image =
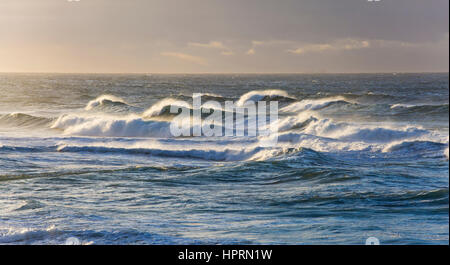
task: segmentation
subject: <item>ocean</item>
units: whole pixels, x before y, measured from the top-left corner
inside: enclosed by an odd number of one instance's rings
[[[67,239],[75,237],[83,244],[364,244],[368,237],[377,237],[381,244],[449,244],[449,73],[392,74],[209,74],[205,75],[109,74],[0,74],[0,244],[65,244]],[[277,142],[275,146],[260,146],[265,136],[191,136],[175,137],[170,134],[169,125],[174,116],[168,112],[169,104],[179,99],[192,104],[193,93],[202,93],[203,100],[243,102],[247,99],[278,101]]]

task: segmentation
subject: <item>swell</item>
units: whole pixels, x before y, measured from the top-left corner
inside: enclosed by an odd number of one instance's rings
[[[48,127],[54,119],[52,118],[40,117],[22,113],[10,113],[12,114],[8,114],[0,115],[0,126],[9,126],[18,127],[29,128],[44,127]]]
[[[369,104],[367,105],[376,104],[388,104],[388,105],[397,103],[398,102],[408,102],[409,98],[404,96],[393,94],[383,93],[365,92],[367,93],[357,94],[345,93],[338,95],[344,97],[346,100],[351,101],[358,102],[362,104]]]
[[[347,105],[356,104],[354,103],[346,100],[344,97],[340,96],[335,96],[337,97],[329,97],[314,99],[304,99],[300,101],[291,104],[285,107],[280,110],[282,112],[296,112],[296,113],[309,110],[319,110],[335,105]]]
[[[76,176],[88,174],[111,174],[115,173],[138,172],[163,172],[167,171],[174,172],[181,172],[198,169],[198,167],[192,166],[134,166],[130,167],[126,167],[113,169],[82,170],[76,171],[67,170],[69,171],[48,172],[38,173],[32,173],[14,174],[16,173],[8,174],[0,174],[0,182],[6,181],[21,180],[37,178],[54,178],[70,176]]]
[[[207,239],[201,240],[183,237],[169,236],[164,234],[145,232],[134,229],[122,229],[111,231],[99,229],[67,230],[64,225],[57,227],[53,225],[48,227],[44,227],[38,226],[34,228],[26,227],[0,227],[0,244],[11,244],[15,245],[26,244],[57,245],[65,245],[67,239],[76,235],[80,238],[80,245],[105,245],[113,243],[127,245],[141,244],[152,245],[165,245],[212,244],[216,244],[218,240],[209,240]],[[229,244],[244,244],[240,241],[225,240]]]
[[[334,194],[313,194],[300,197],[285,198],[279,199],[275,197],[269,201],[265,202],[271,206],[299,205],[304,204],[318,204],[331,203],[337,201],[341,204],[345,201],[350,201],[353,203],[363,200],[366,204],[368,200],[375,206],[383,206],[382,208],[376,207],[381,211],[388,211],[392,212],[396,209],[392,207],[403,207],[398,209],[412,213],[411,212],[419,205],[430,205],[437,206],[437,211],[448,212],[449,192],[448,188],[438,188],[440,189],[428,190],[417,190],[401,191],[392,193],[374,192],[350,192]],[[337,210],[336,214],[339,214],[339,210]]]
[[[128,147],[100,146],[94,145],[61,145],[57,147],[57,152],[93,153],[98,154],[106,153],[119,154],[138,155],[190,159],[196,159],[201,160],[222,162],[233,161],[273,161],[282,160],[288,158],[307,158],[315,163],[324,162],[331,159],[313,150],[301,147],[292,147],[286,146],[282,147],[266,148],[256,145],[251,145],[241,149],[235,148],[201,147],[196,147],[190,148],[186,147],[182,148],[144,147],[140,148]]]
[[[428,141],[424,141],[418,140],[412,141],[404,140],[406,141],[395,142],[388,145],[383,149],[383,152],[412,152],[414,153],[430,151],[440,151],[445,150],[446,144],[437,142]]]
[[[204,102],[212,100],[214,101],[223,102],[227,100],[235,100],[232,98],[228,97],[224,97],[224,96],[212,93],[196,93],[196,95],[187,95],[183,94],[173,95],[169,98],[175,98],[180,100],[189,101],[190,101],[195,97],[201,96],[201,100]]]
[[[284,107],[279,111],[284,112],[290,112],[297,113],[310,110],[319,111],[326,110],[327,114],[339,113],[343,111],[348,114],[358,115],[364,115],[369,117],[375,115],[397,117],[414,117],[414,115],[427,116],[443,116],[448,118],[449,104],[438,104],[434,105],[420,104],[415,105],[407,104],[388,104],[382,103],[366,104],[350,100],[343,96],[333,96],[335,97],[330,97],[311,99],[304,99],[293,103]]]
[[[42,152],[79,153],[104,154],[120,154],[144,156],[152,156],[202,160],[211,161],[272,161],[297,158],[300,155],[308,152],[315,154],[315,158],[306,158],[311,162],[320,164],[325,161],[318,154],[334,153],[335,152],[357,152],[362,151],[374,154],[389,154],[393,156],[409,157],[426,156],[442,157],[448,159],[446,153],[448,148],[448,144],[430,141],[412,140],[403,140],[387,144],[379,144],[356,142],[344,142],[332,139],[296,133],[286,133],[280,135],[278,145],[273,147],[262,147],[257,143],[245,145],[243,143],[241,148],[212,145],[210,146],[203,146],[200,144],[191,147],[184,145],[168,145],[151,143],[147,144],[125,143],[106,143],[78,144],[61,144],[53,146],[24,147],[4,146],[0,146],[0,152],[4,152],[8,153],[17,152],[35,153]],[[301,163],[304,164],[306,160],[301,159]]]
[[[58,152],[75,152],[98,153],[115,153],[137,155],[144,155],[164,157],[196,159],[214,161],[241,161],[247,159],[262,149],[261,147],[249,148],[243,150],[229,149],[228,148],[221,150],[193,148],[189,149],[180,149],[176,150],[174,149],[152,148],[124,148],[116,147],[94,146],[76,146],[64,145],[57,148]]]
[[[392,108],[396,115],[416,114],[421,116],[430,115],[445,115],[448,117],[449,108],[449,104],[431,105],[411,105],[399,104],[395,104],[390,107]]]

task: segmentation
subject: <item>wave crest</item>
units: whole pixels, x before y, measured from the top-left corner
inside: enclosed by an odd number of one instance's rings
[[[238,106],[243,106],[246,102],[251,101],[255,102],[259,101],[270,100],[293,101],[295,100],[295,98],[291,96],[286,92],[282,90],[272,89],[274,90],[259,90],[251,91],[245,94],[240,97],[236,104]]]
[[[175,115],[177,113],[171,113],[170,110],[172,106],[176,108],[188,109],[191,110],[192,106],[188,103],[184,101],[179,100],[172,98],[164,98],[153,105],[142,114],[142,116],[147,118],[161,116],[173,114],[171,115]]]
[[[309,110],[319,110],[335,104],[353,104],[345,100],[345,98],[341,96],[336,96],[338,97],[331,97],[316,99],[308,99],[302,100],[298,102],[293,103],[281,109],[281,112],[299,112]]]
[[[51,118],[39,117],[27,114],[21,113],[12,113],[10,114],[0,115],[0,124],[9,125],[7,126],[26,127],[44,127],[51,123],[52,119]]]
[[[93,100],[92,100],[86,105],[85,110],[89,111],[90,110],[100,107],[105,106],[111,106],[120,105],[124,106],[129,105],[122,98],[112,95],[106,94],[100,96]]]

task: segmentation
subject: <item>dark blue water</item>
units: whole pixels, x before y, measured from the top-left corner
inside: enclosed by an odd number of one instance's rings
[[[367,237],[377,237],[382,244],[449,244],[449,162],[448,158],[449,120],[449,75],[445,74],[267,75],[114,75],[0,74],[0,244],[64,244],[67,238],[76,237],[86,244],[364,244]],[[192,93],[205,93],[203,99],[238,101],[250,96],[279,102],[278,141],[277,146],[263,147],[257,144],[265,137],[173,137],[167,130],[172,117],[163,108],[176,99],[192,103]]]

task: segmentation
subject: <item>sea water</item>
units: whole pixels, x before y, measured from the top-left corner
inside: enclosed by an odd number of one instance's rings
[[[0,244],[64,244],[68,238],[76,237],[82,244],[363,244],[368,237],[377,237],[381,244],[449,244],[449,73],[424,74],[322,74],[270,75],[152,75],[42,74],[0,74]],[[174,137],[169,130],[174,115],[167,111],[172,102],[182,100],[192,104],[193,93],[202,93],[202,100],[231,101],[241,104],[249,100],[278,101],[277,145],[263,147],[259,144],[265,137]]]

